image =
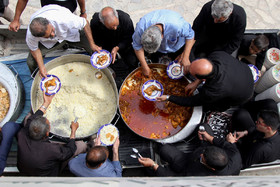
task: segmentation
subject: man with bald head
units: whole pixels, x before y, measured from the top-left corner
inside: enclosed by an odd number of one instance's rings
[[[217,51],[210,54],[208,59],[198,59],[192,62],[188,69],[189,73],[197,79],[186,87],[186,91],[192,93],[202,81],[204,83],[198,94],[192,96],[186,97],[170,95],[164,95],[158,98],[159,101],[163,101],[167,100],[182,106],[203,106],[203,111],[224,111],[233,106],[237,106],[242,104],[249,100],[252,97],[253,93],[254,82],[252,73],[248,66],[249,65],[244,64],[225,52],[221,51]]]
[[[71,172],[77,176],[82,177],[121,177],[122,175],[122,169],[119,160],[118,152],[119,144],[119,138],[117,138],[117,139],[113,145],[112,149],[113,153],[113,158],[111,162],[108,158],[109,156],[109,152],[107,148],[108,147],[101,146],[100,137],[99,137],[95,140],[96,144],[96,145],[89,150],[88,153],[81,154],[71,160],[70,161],[68,165]]]
[[[90,22],[90,26],[92,31],[92,35],[96,44],[106,50],[111,52],[112,58],[112,63],[115,63],[117,52],[119,54],[130,71],[134,69],[138,66],[138,62],[131,44],[132,42],[132,35],[134,32],[134,28],[132,20],[128,14],[120,10],[116,10],[111,7],[104,7],[101,11],[94,14]]]

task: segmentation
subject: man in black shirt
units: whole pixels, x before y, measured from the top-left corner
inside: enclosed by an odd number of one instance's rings
[[[90,21],[90,25],[92,32],[93,37],[96,44],[97,45],[110,52],[112,56],[112,63],[114,63],[116,59],[117,53],[119,53],[124,62],[128,67],[130,71],[134,69],[138,66],[138,62],[131,44],[132,42],[132,36],[134,32],[134,28],[132,20],[128,14],[120,10],[116,10],[111,7],[104,7],[99,13],[95,13]]]
[[[265,163],[275,161],[276,159],[280,159],[280,151],[279,147],[280,143],[280,136],[277,130],[279,126],[279,117],[278,113],[272,110],[261,110],[257,116],[256,125],[252,119],[252,117],[248,111],[244,109],[240,109],[234,113],[232,118],[232,122],[233,128],[240,130],[243,126],[244,131],[237,131],[238,139],[242,138],[238,145],[242,157],[243,163],[243,169],[255,164]]]
[[[200,59],[193,61],[189,67],[189,73],[193,76],[197,78],[194,82],[189,84],[186,89],[192,93],[203,80],[204,83],[200,90],[198,94],[191,96],[187,97],[171,95],[170,98],[167,94],[157,98],[158,101],[163,101],[167,100],[179,105],[184,106],[203,106],[203,111],[224,111],[233,106],[237,106],[246,102],[250,99],[253,95],[254,82],[252,73],[249,67],[245,64],[239,61],[235,58],[228,54],[222,51],[217,51],[209,55],[208,59]]]
[[[155,172],[157,176],[211,176],[234,175],[238,175],[242,166],[241,156],[235,144],[236,137],[230,133],[227,136],[226,140],[219,138],[215,138],[209,134],[208,135],[207,130],[203,132],[199,131],[199,139],[205,141],[201,147],[197,148],[194,152],[190,153],[184,153],[179,150],[174,146],[170,144],[163,145],[160,149],[160,157],[169,163],[169,165],[164,167],[157,164],[149,158],[138,158],[139,162],[146,167],[151,167]],[[207,126],[209,127],[206,129],[210,129],[210,125],[204,124],[205,128]]]
[[[202,57],[207,57],[211,52],[216,51],[224,51],[230,54],[237,50],[241,42],[246,26],[246,14],[243,8],[235,4],[228,0],[214,0],[205,4],[201,10],[199,14],[195,19],[192,27],[195,32],[195,38],[196,42],[193,48],[193,51],[195,58]]]
[[[72,122],[70,128],[71,128],[71,132],[69,141],[64,145],[56,143],[51,143],[48,136],[51,128],[50,123],[43,115],[46,111],[52,100],[54,96],[46,96],[44,93],[44,102],[40,108],[36,112],[36,113],[29,117],[25,126],[19,131],[17,135],[18,143],[17,166],[19,170],[22,175],[35,176],[55,176],[59,175],[60,171],[67,165],[67,161],[74,155],[77,155],[82,152],[85,152],[86,144],[81,142],[81,141],[75,144],[75,135],[79,124]]]

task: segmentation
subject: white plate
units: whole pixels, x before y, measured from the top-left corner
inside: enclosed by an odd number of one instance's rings
[[[145,99],[152,101],[156,101],[156,98],[161,96],[162,95],[163,95],[163,87],[161,83],[156,80],[149,80],[145,82],[142,87],[142,95],[143,95]],[[144,92],[144,90],[145,90],[149,87],[151,86],[154,85],[158,88],[162,90],[162,91],[153,91],[152,95],[149,95]]]
[[[45,78],[42,78],[40,85],[41,90],[44,92],[46,92],[46,94],[47,95],[53,95],[57,93],[60,89],[61,88],[61,84],[60,80],[57,76],[53,75],[47,75],[47,78],[43,77]],[[48,87],[48,91],[47,93],[46,90],[45,83],[48,81],[53,79],[54,77],[56,85],[54,86],[52,86]]]
[[[174,61],[170,62],[170,63],[167,68],[167,75],[172,79],[179,79],[183,77],[184,76],[183,71],[183,67],[180,67],[182,66],[178,63],[176,62],[178,61]]]
[[[97,68],[98,69],[103,69],[109,66],[111,63],[112,58],[110,52],[109,52],[106,50],[100,50],[100,53],[96,52],[92,54],[94,55],[92,55],[90,60],[93,67]],[[99,55],[100,56],[104,56],[102,55],[107,55],[108,59],[107,60],[103,65],[97,64],[98,60]]]
[[[254,80],[254,84],[255,83],[258,81],[260,74],[260,73],[257,67],[252,64],[248,64],[249,68],[251,69]]]
[[[117,139],[119,135],[119,132],[116,126],[115,128],[115,125],[109,124],[104,124],[106,125],[102,125],[99,129],[97,135],[100,136],[101,139],[100,140],[102,145],[109,146],[113,145],[116,140]],[[112,137],[108,137],[107,139],[106,134],[109,133],[113,135],[114,137],[112,141],[109,139]]]

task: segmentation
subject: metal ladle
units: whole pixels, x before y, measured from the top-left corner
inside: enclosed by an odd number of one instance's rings
[[[84,117],[86,114],[86,110],[82,105],[78,105],[76,106],[75,106],[73,111],[74,113],[75,118],[74,123],[76,123],[80,117],[81,118]]]
[[[132,148],[133,152],[137,154],[138,154],[138,155],[141,159],[142,157],[139,152],[138,149],[134,148]]]
[[[95,78],[100,79],[102,78],[102,74],[99,68],[98,70],[95,74]]]

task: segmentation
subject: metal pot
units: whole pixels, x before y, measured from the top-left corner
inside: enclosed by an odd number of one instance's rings
[[[91,64],[90,61],[90,56],[86,55],[76,54],[69,54],[71,55],[66,55],[56,58],[45,64],[45,66],[47,70],[48,71],[62,65],[69,63],[75,62],[79,62]],[[31,91],[31,104],[33,112],[36,112],[36,100],[38,89],[41,79],[39,75],[39,73],[37,73],[32,84]],[[117,87],[111,72],[108,68],[106,68],[101,70],[103,74],[105,74],[108,78],[113,88],[116,97],[117,99],[118,95]],[[114,114],[111,119],[108,123],[112,123],[117,113],[118,104],[117,100],[116,103],[114,107]],[[51,128],[51,133],[60,138],[69,138],[59,134],[58,132],[53,132]],[[88,136],[82,137],[78,137],[75,139],[83,139],[88,137],[96,133],[97,132],[89,132]],[[100,126],[104,124],[99,124]],[[118,119],[117,119],[115,123],[116,123]],[[70,133],[70,128],[69,131]]]
[[[19,78],[18,73],[14,73],[11,69],[9,69],[7,65],[0,63],[0,84],[2,84],[8,92],[9,93],[10,101],[10,106],[7,114],[4,119],[0,122],[0,127],[2,127],[6,122],[11,121],[16,121],[22,111],[25,99],[24,96],[24,91],[22,83],[20,79]]]
[[[154,139],[145,137],[134,131],[127,122],[123,119],[126,125],[134,132],[140,136],[144,138],[152,140],[157,142],[164,143],[174,143],[184,139],[189,136],[200,122],[202,117],[202,107],[200,106],[196,106],[198,107],[193,107],[193,111],[189,120],[185,127],[175,134],[171,136],[165,137],[167,138]],[[127,76],[122,85],[119,92],[119,103],[120,101],[120,100],[122,89],[126,83],[129,78],[136,72],[141,68],[137,68]],[[167,66],[162,64],[149,64],[149,67],[152,68],[162,68],[166,69]],[[119,109],[121,114],[123,114],[122,113],[121,109]],[[195,95],[197,92],[196,90]]]

